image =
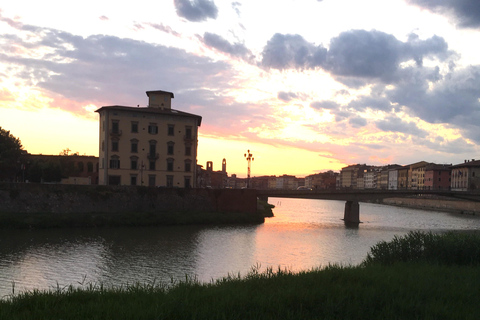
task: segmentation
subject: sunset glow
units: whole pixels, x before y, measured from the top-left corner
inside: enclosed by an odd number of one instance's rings
[[[0,8],[0,126],[19,138],[27,152],[35,154],[57,154],[67,148],[82,155],[98,155],[98,116],[94,111],[104,106],[116,105],[145,107],[147,103],[146,90],[163,90],[175,93],[171,108],[203,116],[202,125],[199,129],[198,164],[205,166],[207,161],[213,161],[215,170],[220,170],[222,159],[227,159],[227,173],[246,177],[246,162],[243,155],[250,148],[255,158],[252,167],[252,176],[292,174],[300,177],[357,163],[380,165],[392,163],[408,164],[423,160],[438,163],[459,163],[466,159],[478,158],[480,150],[480,58],[477,45],[480,41],[480,17],[467,7],[478,9],[480,5],[473,1],[456,1],[382,0],[353,1],[349,0],[261,1],[172,0],[155,3],[144,0],[128,3],[86,1],[74,7],[59,0],[41,2],[18,0],[3,3]]]

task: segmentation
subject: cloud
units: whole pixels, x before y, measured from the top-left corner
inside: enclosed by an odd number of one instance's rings
[[[357,128],[363,127],[367,125],[367,120],[364,118],[359,116],[355,116],[355,117],[350,118],[348,122],[352,127]]]
[[[352,87],[359,87],[373,81],[381,81],[385,83],[391,83],[397,80],[396,76],[402,62],[415,61],[418,66],[423,65],[423,59],[427,57],[434,58],[444,61],[453,54],[448,51],[448,46],[443,38],[436,36],[423,40],[414,34],[410,35],[408,42],[401,42],[392,35],[379,31],[351,30],[331,39],[328,50],[321,45],[317,46],[308,42],[299,35],[289,35],[275,34],[267,43],[263,50],[261,66],[280,70],[291,69],[313,69],[319,67],[328,72],[339,81]]]
[[[333,101],[328,100],[324,100],[322,101],[315,101],[310,104],[311,107],[315,109],[335,109],[339,108],[340,105],[337,103]]]
[[[240,58],[248,62],[252,62],[254,60],[254,56],[252,52],[243,44],[238,43],[234,44],[231,44],[226,40],[220,36],[212,33],[204,33],[203,41],[206,45],[214,48],[219,51],[229,54],[230,56]]]
[[[177,37],[181,37],[181,34],[175,31],[170,27],[163,24],[147,23],[149,26],[160,31],[170,34]]]
[[[412,122],[407,122],[395,116],[391,116],[384,119],[380,120],[375,123],[378,129],[388,132],[396,132],[403,133],[407,135],[412,135],[418,137],[425,137],[429,134],[424,130],[418,128],[416,124]]]
[[[305,95],[300,93],[291,92],[279,91],[277,94],[277,98],[285,102],[288,102],[292,100],[299,99],[303,99]]]
[[[437,13],[451,17],[456,21],[459,27],[464,28],[480,28],[480,2],[476,0],[407,0],[407,2],[426,9],[432,12]]]
[[[316,46],[308,42],[301,35],[283,35],[277,33],[268,41],[262,52],[262,60],[260,65],[264,67],[282,70],[287,69],[310,69],[323,64],[325,60],[327,50],[322,46]]]
[[[178,16],[182,17],[188,20],[193,22],[197,22],[204,21],[208,19],[216,19],[218,14],[218,9],[213,1],[207,0],[174,0],[174,5],[175,5]]]

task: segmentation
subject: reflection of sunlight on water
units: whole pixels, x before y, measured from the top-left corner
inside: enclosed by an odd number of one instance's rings
[[[360,219],[362,223],[356,228],[346,227],[343,221],[344,201],[273,198],[268,201],[275,205],[273,218],[267,218],[264,224],[249,226],[181,226],[138,228],[119,228],[68,230],[7,230],[0,234],[0,298],[12,293],[12,282],[15,282],[15,291],[38,289],[44,290],[71,285],[78,286],[91,283],[109,285],[168,283],[172,280],[184,280],[187,275],[204,282],[223,277],[230,273],[245,275],[255,266],[260,265],[260,272],[271,266],[275,270],[279,267],[295,271],[306,270],[331,264],[354,265],[361,263],[372,246],[382,240],[389,241],[396,235],[403,235],[412,230],[480,230],[480,217],[454,215],[445,213],[414,210],[373,204],[360,203]]]

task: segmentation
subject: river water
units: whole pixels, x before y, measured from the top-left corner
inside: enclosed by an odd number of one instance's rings
[[[275,205],[274,218],[267,218],[264,224],[248,226],[185,226],[122,228],[27,230],[0,230],[0,299],[27,290],[54,290],[68,286],[111,285],[166,283],[191,277],[206,282],[232,274],[246,275],[254,266],[263,270],[268,267],[287,269],[295,271],[306,270],[331,264],[354,265],[361,263],[373,245],[382,240],[390,240],[396,235],[401,236],[412,230],[440,232],[448,230],[480,230],[480,217],[409,209],[373,204],[360,203],[360,224],[358,228],[347,228],[342,220],[344,207],[344,201],[276,198],[270,198],[268,202]]]

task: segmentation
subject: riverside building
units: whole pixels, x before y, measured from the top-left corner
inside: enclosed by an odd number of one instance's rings
[[[96,111],[99,115],[99,185],[135,185],[173,187],[196,187],[198,132],[198,128],[201,124],[202,117],[197,115],[179,111],[171,108],[171,101],[174,97],[174,93],[163,91],[147,91],[148,101],[148,107],[110,106],[104,106]]]

